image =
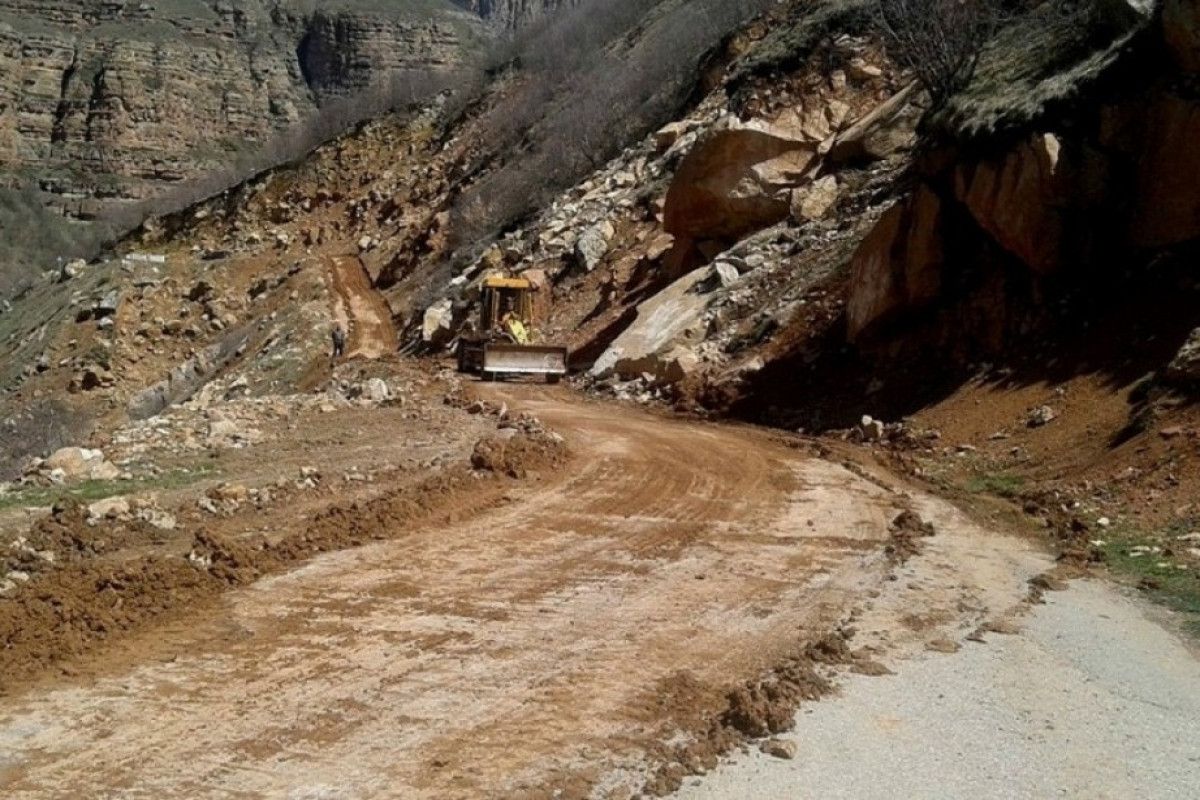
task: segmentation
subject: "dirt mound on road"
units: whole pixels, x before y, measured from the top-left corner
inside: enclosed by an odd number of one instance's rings
[[[147,541],[151,535],[152,527],[143,524],[119,523],[99,525],[89,525],[87,521],[88,513],[87,506],[74,500],[65,500],[54,506],[51,515],[39,521],[33,526],[27,539],[28,547],[41,551],[54,552],[56,558],[69,560],[115,552]]]
[[[16,597],[0,602],[0,694],[10,693],[16,686],[31,680],[43,669],[92,651],[99,643],[163,615],[166,611],[194,604],[219,592],[223,587],[219,579],[179,558],[148,557],[120,563],[78,563],[56,570],[46,578],[31,583]]]
[[[44,562],[43,572],[7,598],[0,598],[0,694],[7,694],[36,679],[45,670],[86,654],[116,637],[196,611],[229,589],[287,569],[315,555],[405,535],[418,525],[439,524],[468,518],[498,503],[506,485],[500,474],[485,473],[482,481],[463,465],[406,485],[372,500],[322,510],[301,531],[291,533],[233,537],[204,529],[196,532],[187,551],[121,558],[121,546],[146,540],[122,538],[128,526],[116,524],[87,525],[79,508],[66,507],[37,526],[29,541],[99,557]],[[529,464],[544,465],[542,450],[517,447],[508,456],[517,472]]]
[[[525,478],[531,472],[559,465],[568,455],[562,439],[554,434],[539,432],[530,433],[521,432],[505,437],[503,429],[499,435],[485,437],[477,442],[471,457],[471,465],[476,469],[506,475],[513,478]]]
[[[678,790],[687,775],[704,773],[717,767],[719,757],[743,742],[785,732],[793,727],[796,712],[801,703],[818,699],[833,690],[833,684],[819,673],[819,668],[851,663],[855,658],[848,645],[848,633],[836,632],[823,637],[781,663],[767,674],[727,692],[719,703],[721,709],[713,716],[715,689],[698,682],[688,673],[680,673],[659,684],[659,716],[670,719],[689,735],[687,743],[659,755],[664,763],[642,789],[649,796],[664,796]]]
[[[162,531],[142,521],[130,520],[92,525],[87,523],[87,507],[77,501],[68,499],[55,505],[50,515],[39,520],[31,526],[27,534],[10,543],[0,554],[0,578],[13,572],[34,576],[55,570],[63,565],[89,560],[160,541],[165,537]]]
[[[915,511],[907,510],[900,513],[892,522],[889,528],[890,534],[885,550],[890,561],[895,564],[902,564],[910,558],[920,554],[922,550],[921,539],[935,535],[933,523],[925,522]]]

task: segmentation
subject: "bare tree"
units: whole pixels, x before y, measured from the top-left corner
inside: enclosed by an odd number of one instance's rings
[[[982,48],[998,29],[1003,19],[1001,0],[877,0],[880,25],[888,41],[893,57],[913,72],[929,94],[935,107],[943,105],[949,97],[964,87],[971,79]]]

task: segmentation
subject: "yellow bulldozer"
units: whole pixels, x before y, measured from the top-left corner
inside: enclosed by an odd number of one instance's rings
[[[485,380],[524,375],[541,375],[550,383],[556,383],[567,373],[568,347],[537,343],[536,320],[538,304],[535,300],[538,289],[530,280],[518,277],[488,276],[482,281],[478,317],[469,328],[460,334],[458,349],[458,367],[460,372],[477,373]]]

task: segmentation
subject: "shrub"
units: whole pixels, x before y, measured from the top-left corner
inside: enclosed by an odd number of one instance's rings
[[[100,228],[75,223],[45,206],[37,191],[29,187],[0,188],[0,300],[12,298],[28,287],[41,272],[55,267],[59,261],[81,257],[89,258],[97,252],[105,231]]]
[[[878,19],[893,55],[899,63],[912,70],[929,95],[935,108],[943,105],[949,97],[969,83],[983,47],[1000,26],[1003,16],[998,0],[878,0]]]

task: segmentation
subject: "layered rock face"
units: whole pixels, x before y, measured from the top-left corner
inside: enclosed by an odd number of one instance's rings
[[[75,0],[13,0],[0,11],[0,176],[31,178],[69,213],[89,214],[97,200],[144,198],[223,163],[309,115],[324,98],[363,88],[376,76],[398,71],[419,74],[455,67],[473,41],[479,21],[450,4],[400,3],[377,10],[361,10],[352,2],[328,5],[315,12],[292,3],[174,0],[170,3]]]
[[[513,30],[533,22],[547,12],[556,10],[561,7],[578,4],[579,0],[454,0],[460,5],[470,10],[481,18],[503,29]]]

